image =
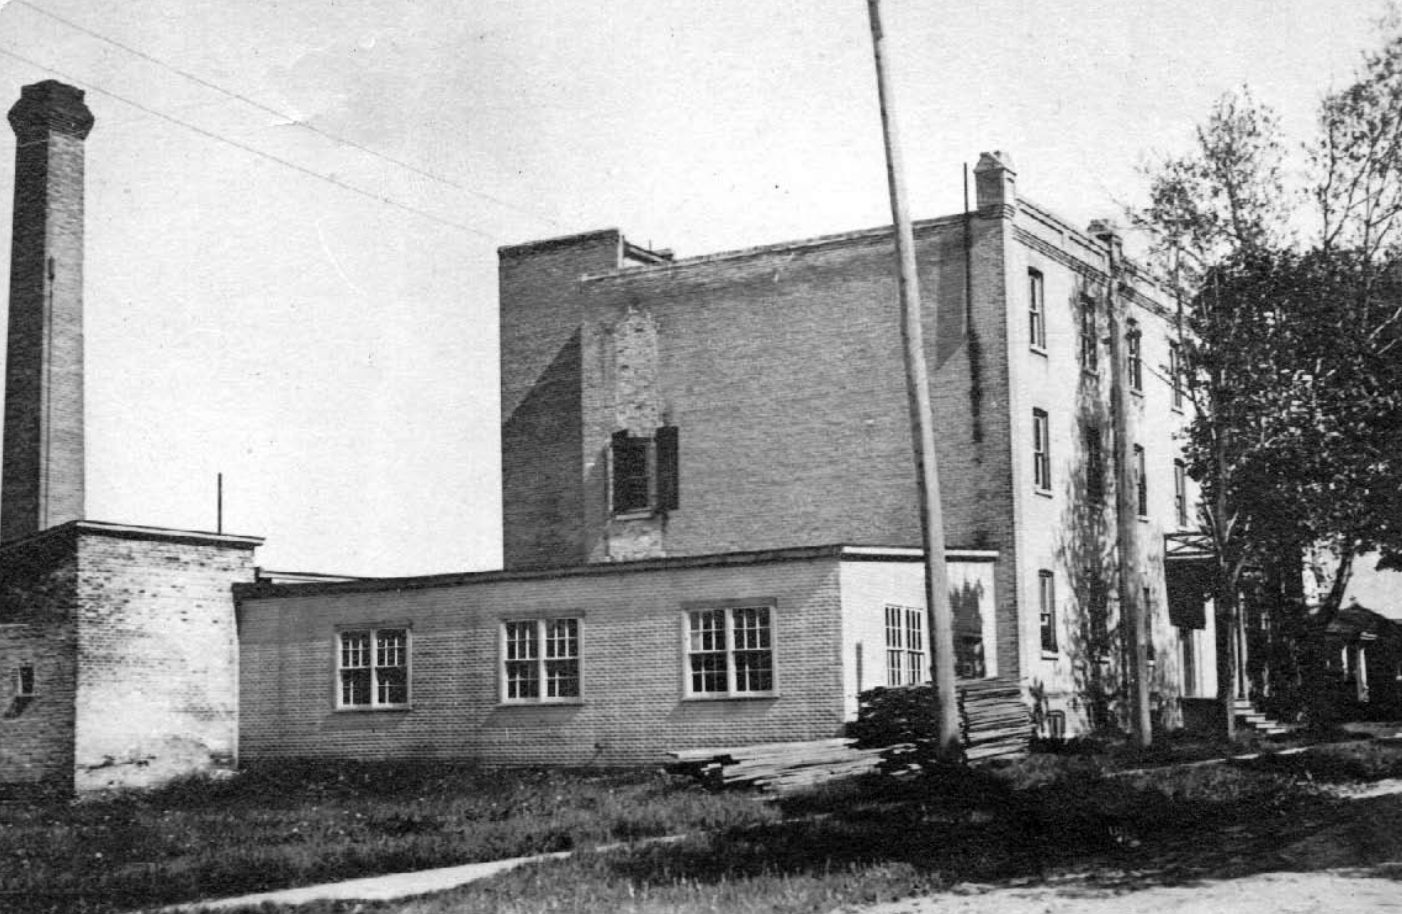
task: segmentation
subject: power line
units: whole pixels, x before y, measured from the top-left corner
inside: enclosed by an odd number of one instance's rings
[[[154,116],[186,128],[196,133],[282,165],[309,176],[383,204],[392,206],[427,219],[495,241],[495,236],[474,227],[446,219],[391,198],[368,191],[306,167],[247,145],[159,111],[66,73],[58,69],[26,57],[0,45],[1,54],[58,76]]]
[[[425,177],[558,227],[561,223],[542,214],[468,186],[315,126],[289,113],[278,110],[249,97],[219,85],[140,50],[125,44],[25,0],[13,0],[17,5],[21,5],[62,24],[166,69],[200,85],[241,101],[262,111],[342,145],[348,146]]]

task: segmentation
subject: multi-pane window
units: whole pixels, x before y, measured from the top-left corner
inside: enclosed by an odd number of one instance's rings
[[[1051,491],[1050,434],[1048,414],[1044,410],[1033,409],[1033,427],[1032,425],[1034,485],[1039,491]]]
[[[1029,270],[1028,278],[1029,282],[1029,337],[1031,346],[1038,349],[1046,349],[1046,321],[1043,274],[1036,270]]]
[[[927,678],[927,669],[924,634],[924,622],[925,612],[922,608],[888,605],[885,608],[886,635],[887,681],[888,686],[898,686],[918,684]]]
[[[1142,516],[1148,516],[1148,505],[1146,459],[1144,448],[1139,445],[1134,445],[1134,451],[1136,474],[1136,497],[1137,515]]]
[[[739,606],[691,611],[687,613],[687,694],[694,696],[739,696],[772,694],[774,690],[774,672],[772,614],[770,606]]]
[[[1168,368],[1170,376],[1171,398],[1171,404],[1174,409],[1179,409],[1183,407],[1184,396],[1182,376],[1182,364],[1181,347],[1178,342],[1171,342],[1169,350],[1169,363]]]
[[[1174,460],[1174,493],[1176,522],[1179,527],[1187,527],[1189,522],[1186,477],[1186,468],[1183,460]]]
[[[1137,392],[1142,392],[1143,386],[1142,334],[1137,321],[1129,320],[1127,326],[1126,338],[1127,352],[1128,379],[1131,390]]]
[[[508,702],[542,702],[574,700],[580,698],[580,631],[578,618],[505,621],[502,628],[503,699]]]
[[[1053,653],[1058,650],[1055,587],[1054,572],[1047,570],[1040,570],[1038,578],[1038,592],[1041,650]]]
[[[1082,295],[1079,312],[1079,329],[1080,357],[1083,370],[1094,373],[1098,368],[1097,318],[1094,298]]]
[[[1104,463],[1103,446],[1100,427],[1096,425],[1086,425],[1083,430],[1085,459],[1084,463],[1086,479],[1086,496],[1089,503],[1103,503],[1105,493],[1104,480]]]
[[[406,628],[382,628],[343,631],[339,633],[337,655],[338,691],[338,708],[404,707],[409,702],[408,663],[409,636]]]

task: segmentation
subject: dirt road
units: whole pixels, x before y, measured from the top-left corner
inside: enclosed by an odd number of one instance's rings
[[[1277,824],[1224,828],[1186,846],[1130,849],[1117,861],[1103,861],[1078,872],[1048,874],[1047,878],[1000,885],[965,885],[949,893],[861,908],[861,914],[1226,914],[1369,914],[1402,911],[1402,779],[1326,787],[1324,791],[1347,801],[1323,819]]]

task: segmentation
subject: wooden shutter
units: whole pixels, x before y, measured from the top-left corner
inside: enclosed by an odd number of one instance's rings
[[[658,508],[665,511],[677,510],[679,506],[679,429],[674,426],[663,426],[657,429],[655,438],[657,494]]]

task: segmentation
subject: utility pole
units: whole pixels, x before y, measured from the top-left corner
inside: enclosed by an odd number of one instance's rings
[[[938,469],[934,441],[918,279],[912,230],[905,196],[904,177],[894,111],[892,91],[885,60],[879,0],[868,0],[896,248],[898,262],[904,355],[925,563],[925,592],[931,640],[932,681],[935,692],[938,752],[943,758],[957,758],[961,751],[955,688],[952,611],[950,603]]]
[[[1125,388],[1128,369],[1125,332],[1128,328],[1119,288],[1122,256],[1121,238],[1108,223],[1096,223],[1095,235],[1106,244],[1109,269],[1105,295],[1111,363],[1111,401],[1114,463],[1116,471],[1116,517],[1118,564],[1118,592],[1120,615],[1128,643],[1126,651],[1131,704],[1131,731],[1137,746],[1146,747],[1152,743],[1152,725],[1148,676],[1147,623],[1140,585],[1138,536],[1138,467],[1132,457],[1132,421]]]

